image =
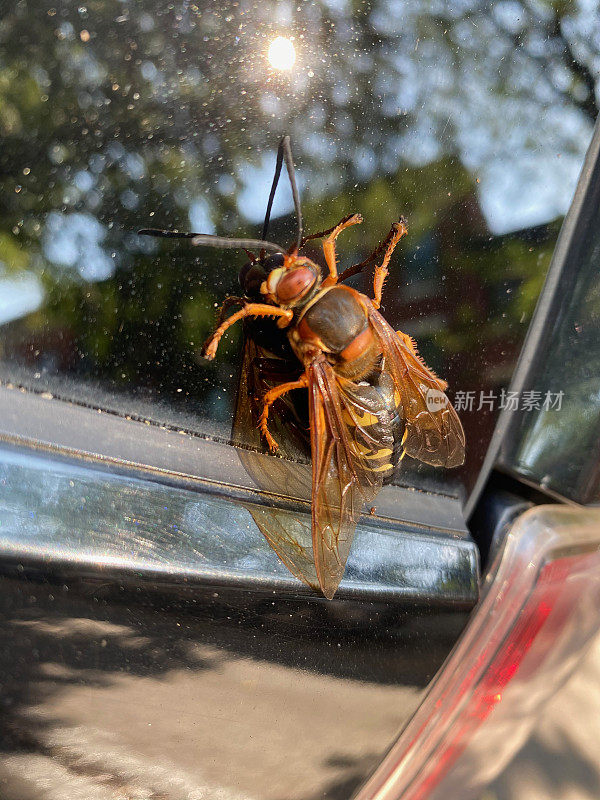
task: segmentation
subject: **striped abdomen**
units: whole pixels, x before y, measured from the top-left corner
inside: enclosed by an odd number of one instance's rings
[[[369,381],[355,384],[351,392],[346,392],[352,396],[353,406],[344,408],[344,418],[351,434],[354,448],[361,454],[363,464],[371,471],[377,473],[384,483],[389,483],[393,478],[395,470],[403,454],[402,442],[405,430],[403,408],[400,395],[395,388],[391,375],[382,369],[372,375]]]

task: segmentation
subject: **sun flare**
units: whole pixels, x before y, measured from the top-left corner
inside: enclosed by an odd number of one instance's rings
[[[278,36],[269,45],[267,57],[270,64],[273,68],[284,71],[291,70],[296,60],[296,52],[293,44],[291,40],[282,36]]]

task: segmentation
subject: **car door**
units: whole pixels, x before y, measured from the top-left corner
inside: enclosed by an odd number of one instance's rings
[[[361,9],[337,4],[98,3],[55,7],[35,1],[10,3],[0,28],[0,103],[2,191],[0,198],[0,537],[3,678],[0,783],[4,797],[348,797],[365,783],[419,705],[426,688],[456,643],[479,597],[481,570],[495,525],[472,525],[468,518],[498,461],[494,427],[510,400],[510,384],[592,133],[595,101],[585,85],[587,55],[573,59],[578,28],[562,10],[538,17],[526,9],[398,8],[382,1]],[[344,579],[334,600],[326,601],[290,573],[264,538],[260,521],[297,539],[310,530],[305,459],[274,459],[237,417],[246,343],[234,330],[211,365],[200,354],[224,297],[238,293],[237,274],[246,256],[137,236],[139,228],[160,227],[256,238],[260,232],[281,133],[291,135],[307,233],[322,230],[355,210],[366,222],[339,240],[340,264],[359,263],[404,213],[410,228],[392,267],[382,308],[387,320],[416,339],[425,361],[445,379],[467,435],[467,461],[461,470],[439,471],[406,459],[358,527]],[[280,185],[269,235],[286,247],[296,235],[290,197]],[[370,294],[373,274],[364,273],[352,285]]]

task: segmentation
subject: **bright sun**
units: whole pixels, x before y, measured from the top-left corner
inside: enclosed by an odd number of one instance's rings
[[[291,40],[284,37],[278,36],[269,45],[267,57],[270,64],[273,68],[280,70],[290,70],[294,65],[296,58],[296,54],[294,46]]]

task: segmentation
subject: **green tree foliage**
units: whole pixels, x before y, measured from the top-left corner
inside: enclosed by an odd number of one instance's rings
[[[476,206],[489,165],[526,158],[545,148],[580,159],[596,113],[595,74],[600,36],[600,18],[570,3],[405,3],[392,0],[365,2],[158,3],[109,0],[54,4],[48,0],[7,0],[0,23],[0,264],[6,278],[25,273],[37,276],[45,298],[37,310],[6,325],[0,348],[6,363],[32,365],[44,375],[69,373],[114,390],[142,389],[175,404],[190,398],[214,412],[215,391],[230,382],[236,360],[234,336],[217,365],[200,364],[199,349],[215,318],[215,304],[236,287],[236,275],[244,256],[139,238],[134,231],[143,226],[188,228],[196,220],[223,234],[255,233],[266,184],[246,187],[249,166],[266,171],[281,132],[292,133],[309,229],[327,226],[354,209],[364,214],[366,224],[339,243],[344,258],[361,257],[382,237],[401,212],[409,218],[411,233],[403,252],[406,260],[432,231],[441,237],[440,272],[449,285],[477,279],[487,300],[464,293],[449,321],[432,334],[439,353],[469,355],[470,370],[482,373],[484,347],[503,338],[521,341],[548,264],[557,225],[533,243],[522,236],[494,237]],[[264,59],[269,40],[281,31],[294,38],[299,60],[291,74],[276,73]],[[401,299],[410,265],[400,257],[390,283],[390,310]],[[238,206],[243,189],[254,193],[251,209]]]

